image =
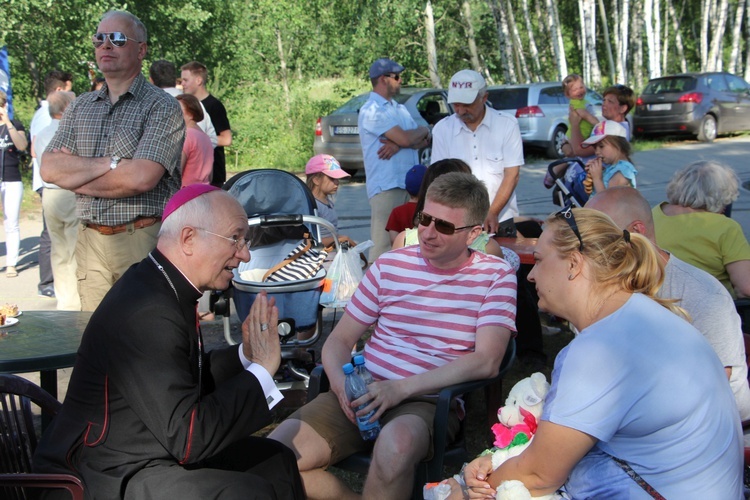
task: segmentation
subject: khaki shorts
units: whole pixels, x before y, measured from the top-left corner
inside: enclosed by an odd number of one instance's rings
[[[328,442],[331,450],[331,457],[329,466],[357,452],[371,450],[374,442],[363,440],[356,425],[349,421],[340,406],[337,396],[332,391],[319,394],[313,401],[305,404],[288,418],[303,421],[311,426],[322,437]],[[437,402],[437,397],[419,397],[408,399],[395,407],[386,411],[379,421],[384,428],[389,422],[402,415],[416,415],[426,422],[430,436],[430,446],[423,460],[428,460],[432,458],[433,423]],[[454,439],[459,429],[460,423],[457,412],[457,404],[454,400],[451,406],[448,422],[448,443]]]

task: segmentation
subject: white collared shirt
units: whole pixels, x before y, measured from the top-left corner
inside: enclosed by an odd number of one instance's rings
[[[518,123],[514,117],[493,109],[488,106],[483,119],[475,131],[471,131],[456,114],[447,117],[436,124],[433,129],[432,163],[447,158],[458,158],[467,163],[476,177],[485,183],[492,203],[503,179],[505,168],[524,165],[523,146]],[[498,220],[503,221],[519,215],[515,191],[500,213]]]

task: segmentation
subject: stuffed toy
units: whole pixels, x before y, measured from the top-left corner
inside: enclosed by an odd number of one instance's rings
[[[494,448],[484,453],[492,453],[492,466],[494,470],[507,460],[518,455],[527,448],[537,429],[538,421],[542,414],[544,402],[550,388],[543,373],[537,372],[528,377],[521,380],[511,389],[503,407],[498,410],[498,423],[492,426],[492,431],[495,436]],[[530,493],[521,481],[512,480],[501,483],[496,490],[496,500],[525,500],[534,498],[548,500],[562,498],[557,494],[552,494],[539,497],[531,497]]]
[[[544,401],[549,391],[550,387],[543,373],[537,372],[521,380],[511,389],[503,407],[498,410],[498,422],[491,427],[495,438],[494,447],[482,453],[482,455],[491,454],[493,471],[505,461],[520,454],[527,448],[537,429],[538,421],[542,414]],[[558,493],[533,498],[522,482],[513,480],[504,482],[497,487],[496,500],[517,500],[538,499],[549,500],[562,498]],[[426,500],[442,500],[448,497],[451,488],[444,482],[425,485],[424,492]],[[458,475],[454,477],[460,486],[464,486],[462,475]]]

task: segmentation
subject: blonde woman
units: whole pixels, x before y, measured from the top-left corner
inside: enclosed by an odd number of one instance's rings
[[[550,493],[564,486],[571,498],[661,498],[742,498],[742,440],[738,413],[722,365],[702,335],[680,316],[681,310],[654,295],[662,281],[663,266],[652,245],[644,236],[619,229],[608,216],[590,209],[568,209],[549,218],[535,251],[535,266],[529,275],[539,294],[539,308],[570,321],[580,333],[556,358],[550,391],[535,438],[523,453],[494,469],[490,456],[478,458],[466,468],[467,494],[472,498],[494,498],[494,488],[507,479],[521,480],[534,496]],[[462,494],[456,486],[455,498]]]

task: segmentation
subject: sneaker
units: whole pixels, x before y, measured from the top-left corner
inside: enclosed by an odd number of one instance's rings
[[[18,276],[18,272],[15,266],[7,266],[6,269],[6,277],[9,278],[13,278]]]
[[[551,175],[550,175],[548,171],[545,175],[543,182],[545,188],[550,189],[555,183],[555,182]]]
[[[47,286],[40,288],[38,291],[38,295],[42,297],[50,298],[54,299],[56,296],[55,297],[54,287],[52,286]]]

